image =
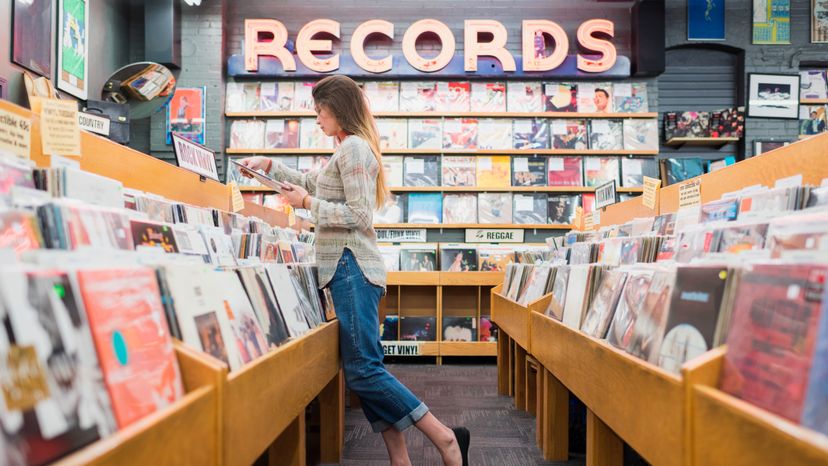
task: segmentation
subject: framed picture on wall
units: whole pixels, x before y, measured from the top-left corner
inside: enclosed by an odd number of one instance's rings
[[[180,87],[175,90],[174,94],[168,105],[166,121],[167,125],[166,138],[168,146],[172,144],[172,132],[184,138],[203,145],[205,140],[206,126],[205,122],[206,114],[206,87],[184,88]]]
[[[754,140],[753,145],[753,155],[757,156],[775,149],[789,145],[793,141],[789,140],[763,139],[761,140]]]
[[[725,40],[725,0],[687,0],[687,41],[693,41],[697,40],[704,41],[721,41]]]
[[[828,43],[828,0],[811,0],[811,43]]]
[[[747,117],[759,118],[798,119],[799,114],[800,75],[783,75],[750,73],[749,77]]]
[[[753,0],[752,44],[785,45],[790,44],[790,0]]]
[[[13,62],[38,74],[51,78],[52,74],[52,19],[52,0],[14,0],[12,15],[12,58]]]
[[[82,100],[87,100],[89,89],[89,62],[88,58],[89,38],[89,22],[90,0],[58,0],[59,5],[58,18],[58,40],[57,55],[58,59],[57,80],[57,88],[62,90]]]

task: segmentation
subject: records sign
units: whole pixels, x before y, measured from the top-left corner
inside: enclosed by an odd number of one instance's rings
[[[204,177],[219,181],[214,152],[204,146],[188,140],[175,133],[172,134],[174,150],[178,166],[186,169]]]
[[[616,184],[615,179],[599,186],[595,190],[595,210],[602,209],[617,202]]]
[[[427,233],[426,229],[378,229],[376,232],[378,242],[389,242],[400,243],[404,242],[417,243],[425,243],[427,240]]]
[[[524,229],[466,229],[466,237],[465,242],[470,243],[524,243]]]
[[[420,350],[421,342],[397,341],[381,341],[385,357],[386,356],[418,356],[421,354]]]

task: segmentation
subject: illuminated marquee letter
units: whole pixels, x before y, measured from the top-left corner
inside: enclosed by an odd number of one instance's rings
[[[477,61],[479,56],[490,56],[499,60],[502,66],[504,71],[513,72],[517,69],[513,56],[507,51],[505,47],[507,39],[507,30],[500,22],[493,20],[466,20],[464,31],[464,64],[465,71],[477,71]],[[479,33],[488,33],[492,34],[493,38],[490,42],[478,43],[478,37]]]
[[[246,71],[258,71],[258,58],[261,56],[272,56],[277,58],[281,63],[284,71],[296,71],[296,66],[295,61],[291,53],[285,48],[288,38],[287,30],[281,22],[270,19],[249,19],[245,21],[245,67]],[[273,39],[269,41],[264,41],[260,40],[259,36],[263,32],[273,34]]]
[[[569,45],[567,34],[559,25],[554,22],[546,20],[524,20],[522,26],[522,62],[524,71],[547,71],[555,69],[563,63],[568,53]],[[549,34],[554,39],[554,49],[551,55],[545,57],[545,38],[543,34]]]
[[[367,56],[364,50],[364,43],[368,36],[375,33],[384,35],[392,39],[394,38],[394,24],[387,21],[381,20],[370,20],[359,25],[355,30],[352,35],[350,47],[352,57],[357,65],[364,70],[375,73],[382,73],[392,69],[393,59],[391,55],[380,59],[373,59]]]
[[[409,27],[404,34],[402,47],[405,58],[414,68],[424,72],[431,72],[438,71],[448,65],[454,55],[456,46],[454,36],[448,27],[442,22],[432,19],[425,19],[416,22]],[[419,37],[426,32],[431,32],[437,34],[442,44],[442,49],[436,58],[427,59],[423,58],[416,50],[416,42]]]
[[[327,39],[313,39],[314,36],[320,33],[328,33],[338,38],[340,37],[340,23],[327,19],[319,19],[308,22],[300,31],[297,36],[296,47],[298,57],[305,66],[314,71],[323,73],[333,71],[339,68],[339,54],[335,54],[327,58],[320,58],[315,56],[312,52],[331,52],[333,48],[332,41]]]
[[[584,22],[578,29],[577,35],[579,44],[588,50],[600,53],[603,56],[599,59],[591,59],[578,54],[577,61],[577,68],[583,71],[588,72],[598,73],[609,70],[615,64],[617,57],[617,53],[613,43],[592,36],[597,33],[603,33],[614,38],[614,26],[611,21],[600,19],[593,19]]]

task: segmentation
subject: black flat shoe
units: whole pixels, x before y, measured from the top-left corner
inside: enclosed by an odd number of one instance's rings
[[[470,443],[470,432],[467,428],[463,427],[456,427],[452,429],[454,433],[461,451],[462,463],[463,466],[469,466],[468,458],[468,454]]]

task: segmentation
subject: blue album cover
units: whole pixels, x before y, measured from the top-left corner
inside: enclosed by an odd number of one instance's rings
[[[688,40],[725,40],[725,0],[687,0],[688,31],[687,36]]]
[[[410,193],[408,197],[408,223],[417,224],[438,224],[442,222],[442,193]]]

